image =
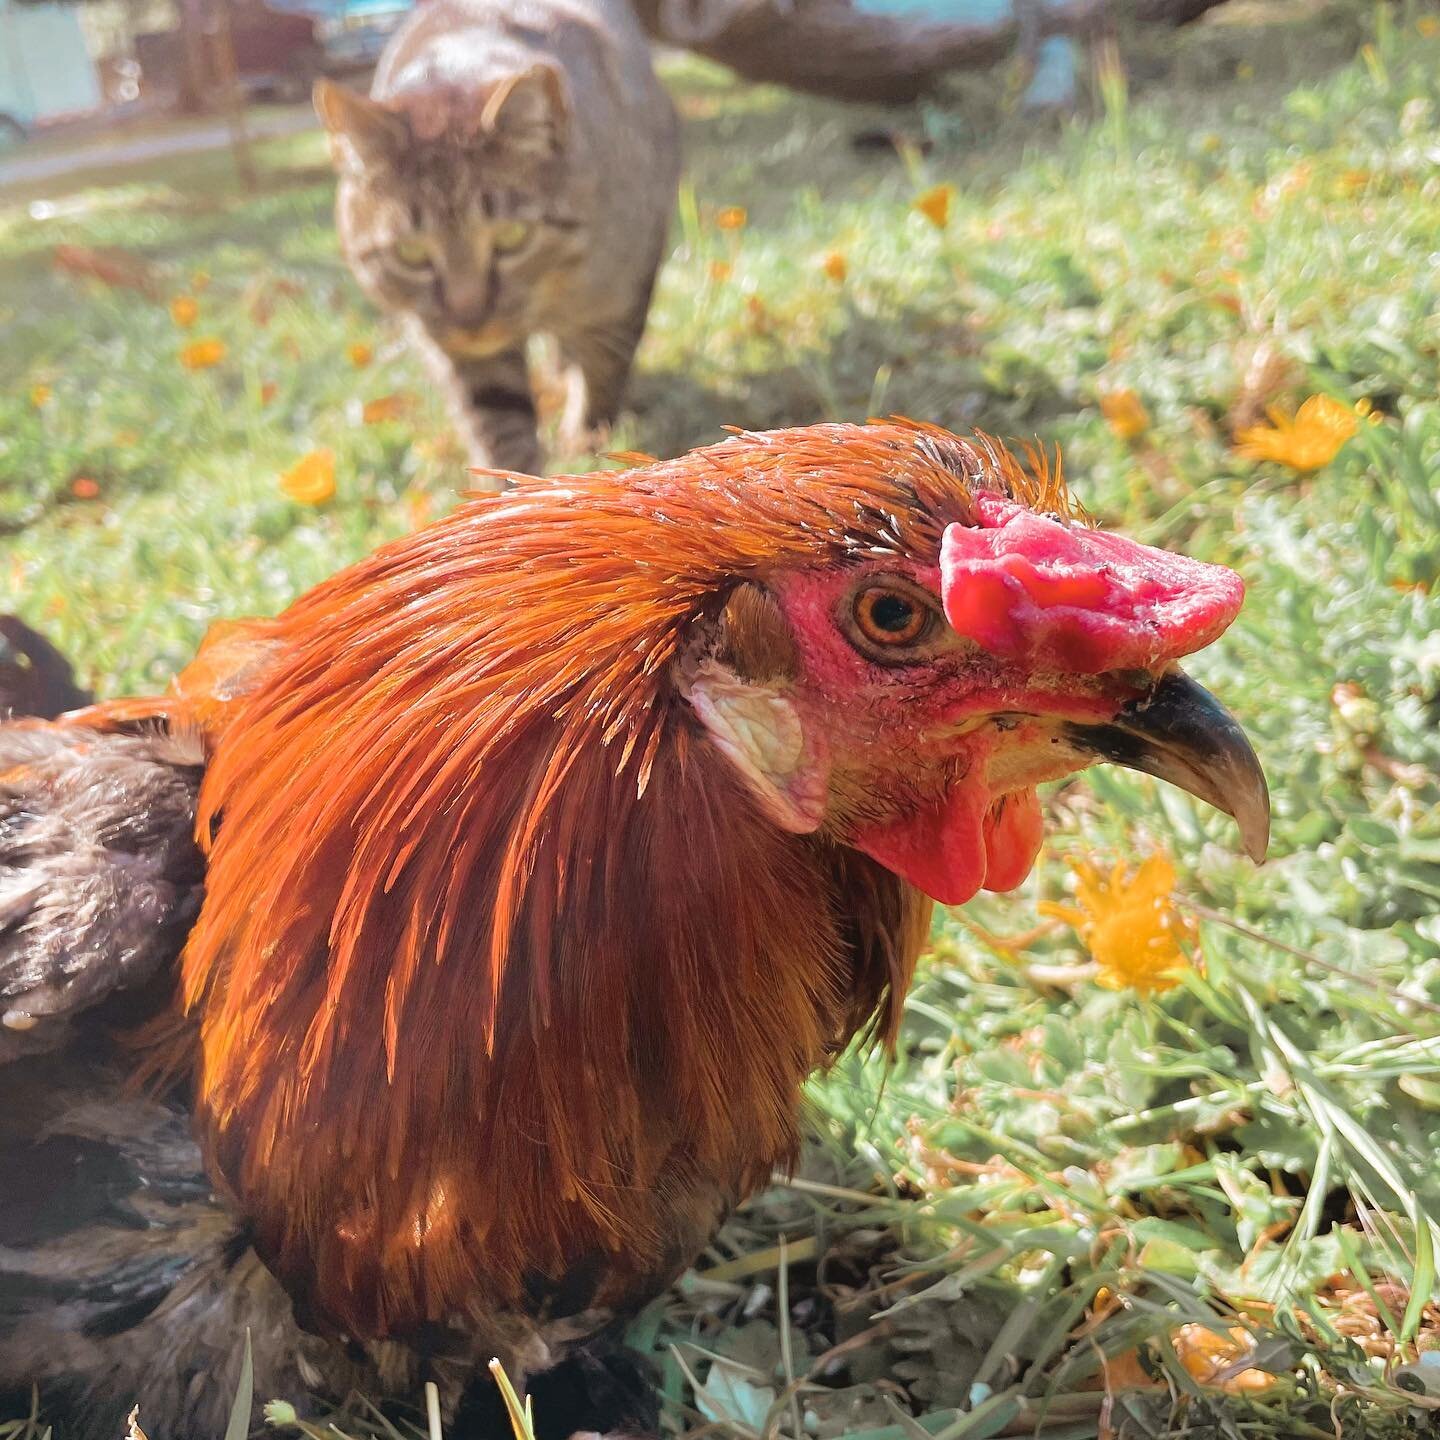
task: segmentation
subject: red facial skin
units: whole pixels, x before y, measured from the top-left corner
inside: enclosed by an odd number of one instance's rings
[[[831,801],[826,823],[840,837],[944,904],[962,904],[980,889],[1011,890],[1024,881],[1037,856],[1043,832],[1036,784],[1072,773],[1088,761],[1060,740],[1059,722],[1109,723],[1125,705],[1146,693],[1175,659],[1207,644],[1232,621],[1244,594],[1238,575],[1094,530],[1061,524],[994,496],[979,499],[980,527],[950,526],[937,568],[887,558],[842,571],[817,571],[783,577],[775,588],[801,653],[803,672],[793,694],[815,764],[828,767]],[[923,655],[886,665],[861,654],[845,630],[845,611],[863,583],[896,575],[925,590],[953,623],[938,619]]]

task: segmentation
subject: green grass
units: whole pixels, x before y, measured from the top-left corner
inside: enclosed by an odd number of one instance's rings
[[[1440,1389],[1418,1351],[1440,1341],[1433,1249],[1440,1203],[1440,699],[1440,272],[1440,40],[1430,14],[1341,10],[1291,24],[1216,26],[1127,56],[1132,85],[1110,77],[1087,118],[1032,129],[994,104],[998,83],[895,118],[808,103],[686,66],[673,75],[687,123],[688,177],[632,400],[613,446],[667,453],[714,438],[721,423],[760,426],[889,411],[1063,443],[1073,484],[1091,510],[1135,536],[1237,566],[1251,587],[1243,619],[1191,668],[1232,706],[1256,741],[1274,792],[1275,846],[1263,870],[1237,857],[1231,823],[1148,781],[1100,770],[1052,794],[1048,856],[1022,891],[945,917],[913,997],[898,1063],[852,1054],[812,1087],[818,1137],[801,1184],[761,1197],[631,1335],[658,1358],[670,1421],[737,1435],[998,1436],[1385,1437],[1434,1433]],[[462,473],[414,362],[358,294],[336,255],[322,145],[309,135],[263,146],[264,192],[237,194],[223,155],[177,161],[56,199],[38,223],[18,204],[0,211],[0,602],[47,629],[105,694],[161,686],[214,618],[268,610],[454,498]],[[1133,862],[1156,848],[1173,857],[1204,960],[1158,1000],[1098,988],[1075,933],[1036,910],[1069,890],[1065,856]],[[1237,457],[1230,432],[1238,408],[1318,394],[1371,402],[1377,418],[1311,477]],[[224,339],[224,364],[192,375],[164,303],[53,272],[57,243],[121,247],[153,266],[161,300],[209,276],[194,334]],[[1198,1387],[1179,1359],[1185,1321],[1251,1329],[1271,1387],[1239,1395]],[[317,510],[287,500],[277,475],[319,445],[336,453],[338,496]],[[1107,428],[1097,397],[1134,389],[1153,423],[1129,442]],[[916,194],[941,181],[957,187],[943,230],[911,209]],[[417,397],[402,421],[359,424],[362,402],[398,392]],[[902,153],[854,151],[849,137],[876,122],[904,130]],[[738,203],[749,224],[722,232],[714,214]],[[1104,1374],[1154,1383],[1105,1397]],[[376,351],[362,370],[345,353],[358,340]]]

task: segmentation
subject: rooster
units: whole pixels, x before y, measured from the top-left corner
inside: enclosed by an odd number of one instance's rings
[[[0,1355],[0,1388],[39,1394],[67,1440],[111,1434],[137,1399],[152,1434],[219,1434],[248,1326],[259,1395],[402,1395],[433,1378],[449,1407],[487,1404],[491,1355],[532,1386],[542,1433],[645,1428],[642,1386],[606,1350],[625,1319],[680,1274],[736,1203],[797,1157],[802,1082],[859,1035],[891,1047],[933,907],[1021,883],[1042,840],[1037,785],[1107,760],[1165,778],[1234,816],[1255,860],[1267,848],[1268,800],[1256,757],[1228,712],[1174,666],[1227,628],[1243,599],[1236,574],[1092,528],[1041,456],[1024,467],[995,441],[897,421],[740,434],[675,460],[579,477],[520,481],[378,551],[302,597],[279,618],[218,627],[165,697],[113,702],[0,731]]]

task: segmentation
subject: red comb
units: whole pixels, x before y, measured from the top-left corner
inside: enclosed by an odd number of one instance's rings
[[[979,525],[948,525],[941,551],[942,596],[946,615],[954,629],[997,657],[1079,673],[1132,669],[1152,670],[1204,647],[1225,630],[1239,612],[1244,596],[1244,583],[1234,571],[1133,542],[1123,536],[1056,521],[1000,497],[984,495],[977,499]]]

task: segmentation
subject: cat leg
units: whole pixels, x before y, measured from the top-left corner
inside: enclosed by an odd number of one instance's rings
[[[524,349],[519,347],[484,359],[459,358],[453,361],[456,383],[453,410],[472,465],[538,475],[543,464],[536,423],[536,410]]]
[[[562,351],[567,362],[567,398],[560,426],[560,444],[569,454],[594,447],[598,431],[602,440],[617,416],[647,318],[653,278],[638,306],[624,320],[592,327],[562,341]]]
[[[443,392],[454,424],[471,465],[530,474],[539,474],[543,462],[536,424],[536,409],[523,345],[484,358],[454,356],[443,350],[421,326],[408,326],[411,339]],[[476,477],[477,488],[502,488],[499,483]]]

